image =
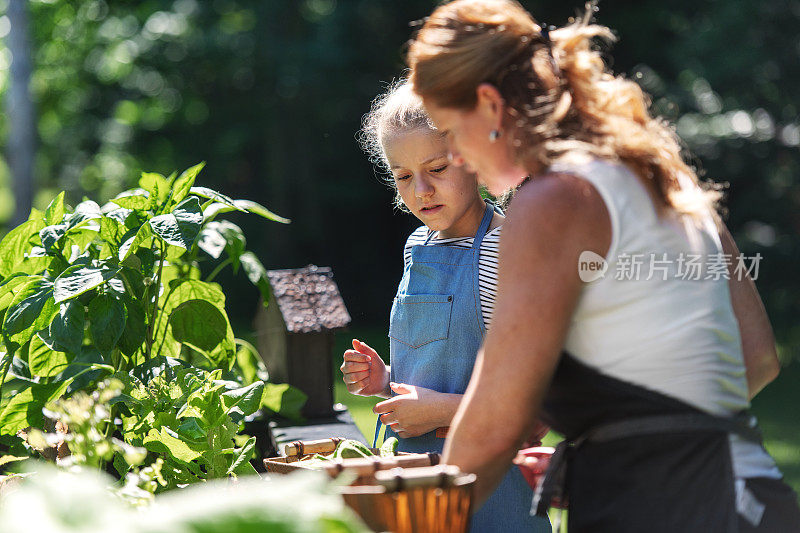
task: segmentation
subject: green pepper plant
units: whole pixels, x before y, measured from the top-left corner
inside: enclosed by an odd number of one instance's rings
[[[243,414],[252,414],[263,402],[275,411],[275,400],[287,392],[285,384],[269,390],[253,361],[252,347],[235,339],[225,308],[225,294],[213,278],[227,265],[243,270],[268,303],[269,287],[264,266],[247,248],[242,230],[230,221],[217,219],[222,214],[232,212],[252,213],[280,223],[290,222],[253,201],[232,199],[217,191],[194,185],[203,163],[167,177],[154,173],[143,173],[137,188],[124,192],[103,206],[87,199],[70,209],[61,192],[43,212],[34,209],[26,222],[10,231],[0,243],[0,445],[11,458],[32,450],[19,436],[22,429],[44,427],[43,407],[78,390],[91,391],[97,382],[113,374],[125,384],[124,400],[112,404],[106,424],[107,436],[120,432],[127,442],[163,456],[174,472],[184,469],[188,480],[231,474],[241,467],[242,449],[253,448],[249,440],[235,453],[233,439]],[[204,435],[208,442],[207,457],[224,450],[219,459],[205,461],[168,444],[172,438],[184,439],[190,449]],[[220,263],[204,280],[198,265],[202,256]],[[237,383],[225,382],[237,361],[247,363]],[[246,407],[230,399],[246,393]]]

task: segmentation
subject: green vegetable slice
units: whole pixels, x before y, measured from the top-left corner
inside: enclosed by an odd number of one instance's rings
[[[385,441],[381,447],[379,453],[380,457],[392,457],[396,455],[397,450],[399,442],[396,437],[391,437]]]

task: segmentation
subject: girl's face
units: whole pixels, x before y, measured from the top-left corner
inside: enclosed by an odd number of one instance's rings
[[[414,215],[432,230],[439,231],[441,236],[446,238],[474,236],[484,211],[484,203],[479,194],[476,175],[454,165],[449,160],[446,140],[440,133],[426,128],[418,128],[413,130],[391,133],[383,140],[383,147],[397,188],[403,202]]]
[[[480,178],[481,183],[486,186],[492,195],[498,196],[521,182],[526,172],[515,164],[507,139],[502,137],[493,142],[488,138],[498,122],[496,113],[489,109],[483,100],[479,99],[475,108],[467,111],[460,109],[441,107],[429,101],[425,100],[425,108],[440,132],[446,135],[452,162],[457,165],[465,165],[475,171]]]

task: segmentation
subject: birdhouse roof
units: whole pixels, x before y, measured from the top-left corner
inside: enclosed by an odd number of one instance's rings
[[[320,332],[345,327],[350,323],[351,319],[334,280],[331,268],[310,265],[304,268],[296,269],[272,270],[267,272],[273,295],[270,305],[277,303],[288,331],[294,333]]]

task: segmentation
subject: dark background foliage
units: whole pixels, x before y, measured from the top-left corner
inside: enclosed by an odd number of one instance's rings
[[[37,112],[38,139],[34,205],[41,208],[62,188],[73,205],[85,195],[101,202],[133,184],[142,170],[169,173],[205,159],[208,163],[198,182],[236,197],[256,200],[294,221],[287,227],[252,218],[237,219],[250,239],[248,244],[270,268],[300,267],[310,263],[332,266],[356,326],[383,327],[402,268],[401,247],[417,221],[391,208],[392,193],[380,182],[354,138],[371,99],[403,71],[403,48],[410,35],[409,22],[426,16],[436,4],[432,1],[324,0],[192,0],[127,2],[40,0],[29,2],[34,71],[31,90]],[[599,22],[613,28],[621,40],[612,48],[614,69],[639,81],[653,96],[654,111],[674,122],[708,179],[729,183],[728,222],[742,251],[763,254],[758,283],[786,357],[796,353],[800,337],[797,266],[800,259],[800,126],[797,97],[800,89],[800,0],[605,1],[600,3]],[[258,298],[244,278],[223,277],[233,318],[241,323],[251,320]],[[561,26],[582,7],[580,2],[530,1],[522,2],[540,20]],[[0,223],[10,224],[14,209],[8,166],[0,160]],[[0,45],[0,91],[8,91],[9,52]],[[0,0],[0,38],[9,34],[8,0]],[[12,125],[0,114],[0,143],[5,143]]]

